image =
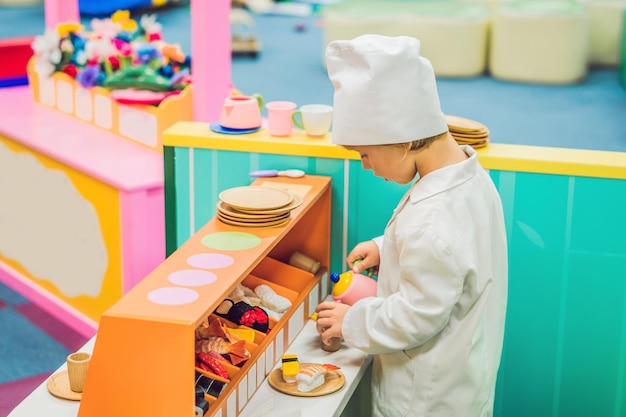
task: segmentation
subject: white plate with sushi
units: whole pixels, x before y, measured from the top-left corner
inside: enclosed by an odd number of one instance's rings
[[[274,369],[268,376],[268,381],[271,386],[278,391],[289,395],[307,397],[321,396],[330,394],[338,391],[345,385],[345,375],[335,366],[326,364],[300,363],[300,371],[296,377],[296,381],[292,382],[286,382],[281,368]]]

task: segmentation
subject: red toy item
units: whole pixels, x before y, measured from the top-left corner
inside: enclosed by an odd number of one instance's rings
[[[27,64],[29,60],[33,55],[33,51],[31,47],[34,37],[22,37],[18,38],[12,38],[0,40],[0,62],[3,62],[0,66],[0,87],[4,87],[28,84],[26,69]]]

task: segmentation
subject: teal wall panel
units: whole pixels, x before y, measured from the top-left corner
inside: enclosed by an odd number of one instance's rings
[[[300,169],[306,172],[312,172],[309,166],[314,160],[314,158],[310,158],[290,155],[279,155],[265,154],[251,153],[250,156],[255,160],[255,164],[251,166],[252,170],[261,170],[274,169],[278,170],[295,169]]]
[[[619,414],[613,413],[623,400],[616,387],[623,385],[625,373],[624,362],[626,347],[623,342],[624,336],[624,315],[626,287],[626,274],[619,275],[605,272],[623,269],[626,264],[626,253],[619,256],[578,252],[570,257],[570,271],[565,290],[566,297],[565,316],[563,322],[562,374],[559,389],[559,415],[571,417],[602,416],[625,416],[624,410]]]
[[[165,213],[166,257],[175,251],[178,246],[176,240],[176,221],[177,213],[176,195],[175,154],[176,150],[174,147],[164,146],[163,150],[164,172],[164,205]]]
[[[567,208],[567,177],[517,173],[505,173],[516,178],[501,178],[496,185],[500,193],[507,196],[502,199],[508,231],[509,271],[509,291],[504,349],[499,379],[505,383],[504,388],[499,394],[506,405],[506,416],[551,416],[554,402],[554,387],[557,362],[557,347],[559,343],[559,323],[562,301],[563,238],[566,225],[564,214]]]
[[[192,154],[193,158],[192,182],[193,190],[193,211],[189,214],[193,219],[193,229],[194,233],[213,217],[213,209],[217,203],[217,197],[213,190],[212,182],[218,177],[214,173],[214,165],[213,161],[216,157],[216,151],[201,151],[194,149]]]
[[[190,170],[189,161],[189,154],[190,150],[187,148],[180,148],[176,147],[174,152],[175,166],[175,176],[176,180],[175,187],[176,196],[175,200],[177,205],[175,222],[176,224],[176,240],[179,246],[191,237],[190,228],[191,219],[189,215],[190,209],[190,191],[189,174]],[[171,221],[169,218],[165,221]]]
[[[626,218],[621,201],[626,194],[626,181],[618,180],[490,170],[490,174],[502,199],[508,239],[509,261],[509,294],[504,346],[496,394],[495,417],[626,417],[626,407],[622,400],[626,393]],[[409,186],[387,182],[362,169],[360,161],[296,156],[196,149],[191,152],[177,147],[175,169],[177,239],[180,244],[214,215],[219,192],[225,189],[250,184],[249,170],[300,168],[309,174],[332,176],[331,271],[341,272],[346,254],[355,244],[381,234],[394,208]]]
[[[308,163],[305,172],[331,177],[332,188],[331,193],[332,210],[331,215],[331,257],[330,272],[342,272],[344,263],[344,257],[342,254],[342,247],[344,238],[343,225],[344,223],[342,214],[344,209],[344,191],[345,165],[343,160],[324,158],[308,158]]]
[[[616,180],[600,180],[589,178],[576,178],[573,192],[572,235],[571,249],[586,251],[592,251],[602,253],[612,253],[618,255],[626,254],[626,207],[624,203],[626,199],[624,181]]]
[[[513,218],[514,211],[513,210],[515,202],[515,184],[517,173],[508,171],[499,171],[489,170],[489,174],[493,181],[499,193],[503,206],[505,226],[507,232],[507,236],[511,236],[512,232],[512,228],[514,223]]]

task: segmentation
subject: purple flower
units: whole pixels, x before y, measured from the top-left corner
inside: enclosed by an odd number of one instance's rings
[[[77,74],[76,78],[79,83],[85,88],[89,88],[98,85],[99,79],[102,72],[98,65],[89,65],[84,68]]]
[[[170,80],[170,85],[174,85],[180,82],[186,77],[187,77],[190,73],[188,69],[183,69],[173,75]]]
[[[148,44],[145,44],[138,46],[136,50],[138,61],[143,64],[149,63],[152,59],[159,59],[161,56],[160,52],[152,45]]]

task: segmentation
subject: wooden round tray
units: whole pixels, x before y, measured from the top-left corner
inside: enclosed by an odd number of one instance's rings
[[[51,394],[59,398],[75,401],[80,401],[82,397],[82,393],[75,392],[70,389],[68,373],[66,370],[57,373],[53,375],[48,379],[47,386],[48,389]]]
[[[282,376],[282,368],[277,368],[270,372],[268,376],[268,384],[278,391],[289,395],[305,397],[313,397],[327,395],[338,391],[345,385],[345,377],[340,370],[328,371],[325,376],[325,383],[313,390],[308,392],[301,392],[297,390],[297,383],[286,383]],[[312,365],[311,363],[300,363],[301,367]]]

